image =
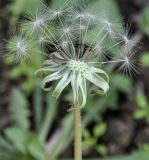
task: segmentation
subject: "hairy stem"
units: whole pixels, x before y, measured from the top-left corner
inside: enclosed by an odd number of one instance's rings
[[[76,103],[74,106],[73,113],[74,111],[74,129],[75,129],[74,133],[75,131],[74,136],[75,134],[74,143],[74,158],[75,156],[74,160],[82,160],[82,135],[81,120],[81,112],[79,103]]]

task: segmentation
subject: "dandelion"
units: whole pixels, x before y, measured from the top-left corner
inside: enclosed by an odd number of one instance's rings
[[[54,52],[47,54],[48,59],[44,63],[43,67],[36,71],[36,75],[41,74],[46,74],[41,83],[42,88],[47,91],[52,90],[53,86],[52,81],[57,81],[58,82],[56,86],[53,91],[53,95],[57,98],[61,95],[62,91],[70,84],[73,92],[73,106],[71,110],[74,112],[75,120],[75,160],[82,160],[81,149],[81,130],[80,109],[85,106],[87,99],[87,90],[88,92],[87,84],[90,83],[97,87],[91,92],[99,95],[103,95],[107,93],[109,89],[109,77],[107,73],[105,65],[113,63],[120,64],[120,70],[127,72],[131,75],[131,72],[137,72],[137,68],[132,58],[133,59],[134,51],[132,55],[131,53],[134,47],[134,41],[128,38],[128,34],[122,35],[121,28],[121,24],[113,22],[106,17],[103,16],[101,19],[95,14],[87,11],[89,10],[84,8],[79,7],[78,9],[74,8],[70,1],[66,1],[63,6],[58,7],[54,6],[47,11],[47,9],[41,14],[36,13],[36,17],[29,22],[28,23],[29,29],[33,32],[36,30],[40,31],[42,36],[36,36],[38,37],[36,41],[41,44],[45,42],[49,45],[54,47]],[[21,58],[25,58],[28,52],[28,44],[22,38],[20,39],[15,39],[15,45],[13,47],[9,47],[10,51],[15,53],[15,56]],[[118,47],[117,52],[112,55],[111,49],[116,48],[114,47]],[[10,44],[14,42],[10,40]],[[55,27],[55,21],[57,24]]]
[[[13,37],[9,40],[11,41],[8,41],[7,48],[10,52],[10,54],[12,54],[15,58],[16,61],[18,62],[18,61],[27,59],[29,56],[29,54],[28,53],[31,47],[28,42],[28,41],[25,37],[21,35],[21,36],[18,35]]]

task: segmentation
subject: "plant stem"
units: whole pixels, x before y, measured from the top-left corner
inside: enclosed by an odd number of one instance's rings
[[[75,156],[74,160],[82,160],[82,135],[81,120],[81,112],[79,103],[76,103],[74,106],[73,113],[74,111],[74,129],[75,129],[74,133],[75,131],[74,136],[74,158]]]

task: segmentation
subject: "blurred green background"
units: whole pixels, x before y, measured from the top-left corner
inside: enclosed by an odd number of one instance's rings
[[[38,56],[34,57],[34,62],[29,65],[24,62],[20,64],[15,64],[11,63],[11,59],[4,57],[7,53],[4,48],[7,42],[5,40],[11,36],[11,31],[16,28],[17,24],[22,18],[27,11],[33,11],[44,2],[48,4],[51,0],[1,0],[0,3],[0,160],[64,160],[73,158],[73,115],[69,111],[72,98],[70,89],[66,90],[59,100],[57,100],[51,96],[51,93],[45,93],[40,87],[40,83],[32,73],[41,66],[41,59],[44,57]],[[111,87],[106,96],[102,97],[93,96],[89,95],[86,107],[82,110],[83,132],[83,155],[84,159],[93,160],[149,160],[149,44],[149,4],[148,0],[92,0],[84,0],[89,2],[92,7],[96,6],[100,9],[103,5],[109,11],[111,16],[115,19],[123,18],[124,25],[131,24],[131,33],[133,37],[139,37],[140,47],[137,58],[141,65],[141,69],[140,74],[134,77],[130,77],[122,76],[119,72],[111,73],[110,78]],[[54,3],[58,3],[59,0],[53,0]]]

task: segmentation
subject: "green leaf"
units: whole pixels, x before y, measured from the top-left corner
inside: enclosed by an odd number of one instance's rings
[[[89,139],[91,135],[90,134],[88,130],[84,128],[83,131],[83,138],[85,139]]]
[[[90,149],[94,147],[96,143],[96,139],[94,138],[90,138],[83,141],[83,150],[85,151]]]
[[[68,114],[62,121],[62,126],[59,130],[58,128],[58,131],[60,135],[60,137],[58,137],[57,142],[53,149],[49,151],[51,152],[50,153],[53,159],[53,157],[56,157],[66,149],[72,140],[73,138],[73,116],[72,114]]]
[[[141,57],[140,56],[141,62],[144,66],[149,67],[149,52],[144,52],[146,53],[143,53]]]
[[[24,144],[25,144],[27,140],[27,136],[28,136],[24,130],[19,128],[20,127],[11,127],[13,128],[9,128],[5,130],[5,133],[8,139],[12,142],[14,147],[19,151],[23,153],[26,153],[26,149]]]
[[[142,152],[149,153],[149,144],[145,143],[141,143],[143,144],[139,144],[139,150]]]
[[[147,108],[148,107],[148,103],[146,97],[142,94],[144,93],[139,93],[141,92],[137,93],[136,100],[136,101],[140,108]]]
[[[39,55],[35,56],[35,53],[34,53],[30,53],[30,59],[32,59],[31,64],[29,64],[25,61],[23,61],[15,66],[11,68],[10,73],[9,73],[11,78],[14,79],[21,77],[19,76],[23,76],[25,77],[25,81],[22,84],[23,89],[28,93],[30,93],[32,91],[39,85],[37,80],[34,75],[34,72],[42,66],[43,55],[41,54],[36,53],[37,54]],[[13,61],[13,57],[9,56],[11,57],[8,56],[5,60],[5,62],[9,65],[10,63],[11,65]]]
[[[94,127],[93,132],[94,136],[98,138],[98,137],[102,136],[105,132],[107,128],[106,123],[102,122],[101,123]]]
[[[112,0],[108,1],[110,0],[97,0],[93,2],[90,8],[92,8],[89,10],[91,10],[97,14],[98,14],[99,18],[101,15],[102,10],[104,13],[105,13],[109,16],[110,16],[112,20],[117,20],[117,21],[121,19],[120,12],[119,10],[116,2]],[[105,11],[106,8],[106,12]]]
[[[111,76],[111,83],[112,87],[114,85],[115,88],[120,91],[126,93],[130,92],[132,87],[130,86],[132,86],[131,81],[131,79],[125,76],[123,76],[119,74],[114,74],[112,75]]]
[[[145,118],[146,117],[148,113],[147,114],[146,110],[138,110],[134,112],[134,118],[139,119]]]
[[[29,125],[29,119],[28,119],[30,115],[30,110],[29,112],[28,104],[27,100],[25,96],[22,92],[17,89],[13,89],[11,93],[10,102],[10,107],[11,115],[15,123],[16,124],[21,127],[25,129],[29,127],[30,123]]]
[[[108,150],[108,149],[105,145],[101,144],[100,143],[97,147],[96,145],[96,150],[102,155],[103,155],[107,154]]]
[[[28,12],[32,13],[36,11],[36,9],[37,9],[42,5],[43,1],[44,0],[13,0],[7,7],[10,12],[12,12],[13,16],[12,18],[12,22],[13,24],[16,23],[17,19],[18,21],[19,16],[23,14]]]
[[[46,106],[45,115],[42,123],[40,128],[40,132],[39,135],[40,139],[45,141],[50,130],[53,123],[54,123],[54,119],[56,118],[58,106],[57,107],[58,102],[59,101],[55,99],[51,94],[52,93],[48,93],[46,96],[46,104],[47,102]]]
[[[68,6],[68,4],[69,6],[71,1],[67,0],[59,1],[61,0],[52,0],[52,4],[54,7],[54,8],[58,9],[56,10],[62,9],[63,6],[63,8]]]
[[[140,15],[137,17],[137,21],[139,26],[142,31],[149,35],[149,5],[147,5],[142,11]]]
[[[15,150],[14,149],[13,147],[12,149],[10,142],[1,136],[0,139],[0,147],[2,151],[2,147],[4,150],[7,150],[7,152]]]
[[[31,143],[26,144],[29,151],[32,156],[37,160],[47,160],[45,159],[46,153],[46,149],[43,143],[42,145],[37,138],[38,137],[35,137],[30,140],[32,140]]]

